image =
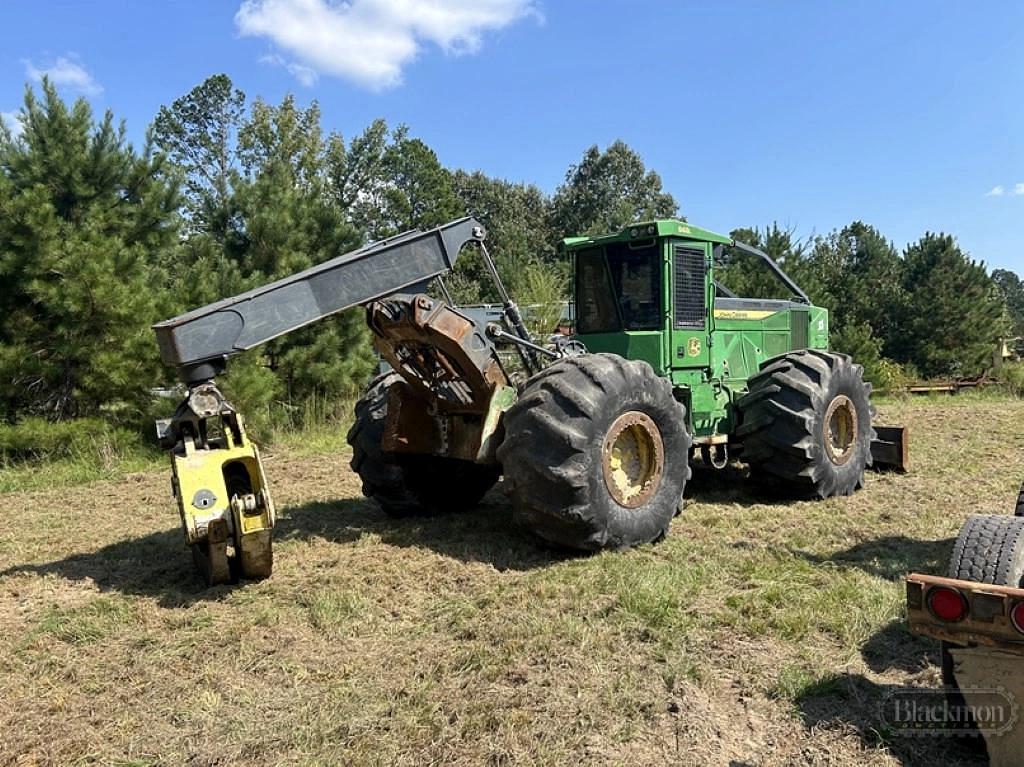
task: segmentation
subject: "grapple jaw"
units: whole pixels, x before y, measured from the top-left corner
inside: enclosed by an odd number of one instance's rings
[[[196,564],[209,584],[225,583],[240,577],[255,579],[269,577],[272,569],[272,532],[275,522],[275,511],[257,446],[246,435],[242,418],[211,382],[193,388],[172,419],[157,426],[162,442],[171,444],[172,484],[187,543],[191,546]]]

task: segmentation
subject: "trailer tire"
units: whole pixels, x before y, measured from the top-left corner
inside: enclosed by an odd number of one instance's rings
[[[1018,587],[1024,578],[1024,517],[1001,515],[971,515],[960,530],[948,567],[948,577],[980,583]]]
[[[955,579],[987,584],[1016,587],[1024,585],[1024,517],[1001,515],[971,515],[962,526],[955,544],[947,570],[947,576]],[[940,647],[942,681],[949,689],[947,696],[951,706],[963,706],[965,701],[958,689],[955,677],[954,661],[949,648],[958,646],[941,640]]]
[[[690,470],[688,461],[691,439],[686,426],[686,409],[674,399],[670,382],[656,374],[646,362],[626,360],[615,354],[588,354],[559,360],[529,380],[518,401],[505,415],[506,436],[497,453],[509,488],[516,522],[554,545],[584,550],[621,549],[663,538],[678,509]]]
[[[872,465],[871,444],[876,435],[872,423],[874,413],[870,401],[871,385],[863,381],[863,366],[854,363],[848,355],[818,350],[792,351],[763,363],[759,372],[750,379],[747,393],[736,402],[742,418],[735,434],[742,445],[743,459],[749,464],[752,476],[783,484],[789,492],[800,497],[821,498],[851,494],[863,485],[865,469]]]
[[[391,371],[375,378],[355,407],[355,419],[346,439],[354,452],[349,466],[361,477],[363,495],[377,502],[385,513],[396,518],[463,511],[475,506],[498,479],[500,468],[445,457],[422,455],[401,456],[384,452],[381,447],[390,388],[405,381],[398,373]]]

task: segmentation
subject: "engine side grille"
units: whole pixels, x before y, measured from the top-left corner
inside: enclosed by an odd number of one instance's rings
[[[704,328],[706,321],[706,293],[705,284],[706,262],[703,249],[697,249],[677,245],[674,249],[674,291],[675,295],[674,324],[676,328]]]
[[[791,349],[796,350],[806,349],[808,345],[809,321],[809,315],[807,309],[794,309],[790,311],[791,319]]]

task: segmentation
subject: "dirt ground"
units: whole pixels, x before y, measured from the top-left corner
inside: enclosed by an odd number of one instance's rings
[[[735,467],[718,474],[698,470],[687,492],[688,504],[664,542],[623,553],[579,557],[548,549],[513,525],[500,484],[473,514],[393,521],[360,496],[359,481],[347,468],[348,456],[270,452],[266,465],[281,517],[276,535],[274,576],[263,582],[205,589],[193,574],[164,471],[141,473],[117,481],[0,496],[0,765],[528,765],[539,764],[820,765],[984,764],[984,756],[956,741],[907,737],[884,728],[879,709],[892,689],[939,685],[935,644],[907,634],[902,623],[902,576],[909,570],[941,573],[962,520],[971,512],[1009,513],[1024,471],[1019,439],[1024,403],[963,396],[885,403],[879,419],[911,427],[913,471],[909,475],[871,474],[864,490],[851,498],[809,504],[762,498]]]

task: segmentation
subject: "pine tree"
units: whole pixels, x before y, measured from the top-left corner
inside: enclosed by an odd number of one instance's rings
[[[175,299],[174,312],[200,306],[241,291],[247,284],[236,254],[244,246],[235,188],[240,181],[240,161],[238,156],[237,137],[245,115],[245,97],[225,74],[212,76],[170,105],[161,107],[152,126],[154,144],[182,180],[184,191],[182,210],[185,224],[184,237],[164,267],[168,275],[168,289]]]
[[[400,125],[391,132],[384,120],[377,120],[347,146],[340,136],[334,135],[328,140],[327,169],[334,196],[350,223],[366,233],[369,239],[378,240],[411,229],[428,229],[446,223],[459,215],[460,202],[454,191],[452,175],[440,162],[432,149],[420,139],[410,138],[408,128]]]
[[[1003,308],[1001,297],[982,263],[973,261],[960,250],[952,236],[927,233],[905,250],[902,284],[907,297],[898,318],[898,331],[892,340],[893,354],[898,361],[913,363],[924,376],[972,376],[983,372],[990,364],[997,339],[1006,331],[1002,326]]]
[[[233,221],[233,189],[238,169],[236,138],[245,110],[245,94],[235,87],[227,75],[219,74],[210,77],[187,94],[174,101],[172,105],[161,107],[152,127],[154,142],[184,173],[185,209],[187,222],[191,231],[210,234],[217,242],[224,243],[231,233]]]
[[[793,291],[786,286],[762,259],[737,249],[725,248],[715,272],[715,279],[722,285],[741,297],[790,300],[794,298]],[[733,230],[729,235],[735,240],[762,250],[786,272],[806,293],[811,289],[806,283],[807,274],[804,243],[795,238],[793,229],[782,229],[776,221],[762,232],[759,228],[744,228]]]
[[[244,97],[225,76],[215,76],[160,111],[155,128],[162,147],[187,179],[189,230],[168,270],[183,303],[178,310],[202,305],[287,276],[355,248],[365,240],[362,232],[352,224],[350,207],[340,204],[332,162],[345,145],[338,136],[323,137],[317,104],[303,110],[290,95],[277,107],[256,99],[247,115],[243,111]],[[267,425],[272,402],[282,403],[289,412],[302,414],[313,397],[332,404],[352,394],[367,378],[374,363],[361,310],[353,310],[322,321],[233,359],[223,380],[225,391],[258,431]]]
[[[902,332],[897,322],[903,300],[902,263],[896,248],[876,229],[858,220],[847,226],[815,239],[802,271],[806,289],[815,303],[830,309],[830,348],[848,354],[865,367],[865,378],[876,384],[887,384],[888,369],[883,362],[883,356],[892,354],[891,340],[899,337]]]
[[[242,223],[243,242],[235,256],[248,283],[260,284],[298,272],[359,246],[362,234],[347,221],[345,212],[332,201],[325,164],[327,147],[321,134],[319,109],[316,104],[302,110],[290,95],[276,108],[257,100],[239,135],[239,150],[246,176],[237,183],[237,205]],[[354,309],[321,321],[268,344],[262,352],[279,383],[274,393],[294,406],[318,396],[332,403],[352,394],[364,384],[374,364],[362,310]]]
[[[558,257],[552,243],[555,238],[548,228],[548,201],[538,187],[489,177],[479,171],[471,173],[459,170],[453,174],[454,187],[461,204],[461,214],[476,217],[487,229],[487,247],[507,288],[519,301],[527,301],[536,288],[540,272],[551,272],[555,292],[565,296],[569,291],[568,265]],[[457,264],[455,273],[449,281],[460,300],[497,302],[499,298],[481,259],[473,252],[467,250]]]
[[[87,102],[80,99],[68,108],[49,81],[43,79],[41,98],[27,88],[22,113],[23,134],[17,139],[0,131],[0,283],[0,400],[7,420],[33,414],[59,419],[101,413],[132,420],[150,399],[149,389],[157,382],[158,355],[149,325],[160,316],[159,275],[154,265],[173,247],[177,237],[178,188],[147,145],[140,155],[126,142],[124,126],[116,127],[110,111],[97,123]]]
[[[901,332],[895,323],[904,299],[902,281],[903,264],[895,247],[876,229],[858,220],[849,225],[816,240],[808,261],[809,282],[813,287],[812,297],[830,310],[831,327],[841,336],[862,337],[866,334],[879,342],[882,353],[889,355]],[[839,349],[852,354],[852,349]]]
[[[992,278],[1000,292],[1006,306],[1008,324],[1013,334],[1017,336],[1024,335],[1024,285],[1014,272],[1002,269],[995,269],[992,273]]]
[[[613,143],[603,152],[595,145],[586,150],[580,162],[569,169],[564,184],[557,189],[551,203],[551,228],[559,237],[586,234],[602,234],[615,231],[634,221],[679,216],[678,204],[672,195],[663,190],[660,176],[655,171],[648,171],[639,155],[626,144],[620,140]]]

